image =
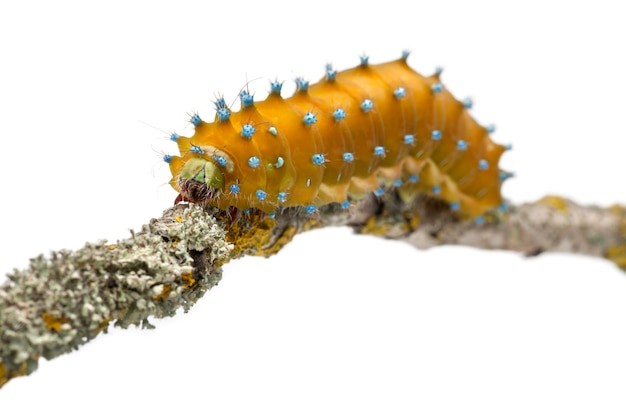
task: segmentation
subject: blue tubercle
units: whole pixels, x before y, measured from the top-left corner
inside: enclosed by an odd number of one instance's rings
[[[244,124],[242,127],[241,136],[245,138],[245,139],[249,139],[254,135],[255,131],[255,127],[249,124]]]
[[[347,209],[349,208],[351,204],[350,205],[350,201],[347,200],[341,203],[342,210],[343,209]]]
[[[287,193],[285,192],[279,192],[278,195],[278,201],[282,203],[284,203],[286,201],[287,197]]]
[[[268,214],[268,218],[273,219],[276,217],[276,212],[272,212]]]
[[[402,185],[403,183],[404,182],[400,179],[395,180],[392,184],[394,185],[392,186],[398,187]]]
[[[485,127],[486,131],[490,134],[495,132],[495,128],[496,129],[494,124],[490,124]]]
[[[260,160],[257,156],[253,156],[248,159],[248,165],[252,168],[254,169],[259,167],[260,165]]]
[[[247,208],[243,210],[243,214],[247,215],[248,214],[250,213],[250,209],[248,208]]]
[[[441,131],[437,130],[433,130],[431,135],[432,139],[436,141],[441,140],[442,136],[442,135]]]
[[[504,181],[510,178],[514,177],[514,173],[512,172],[508,172],[502,171],[499,173],[499,177],[500,181]]]
[[[431,86],[431,89],[435,95],[436,94],[441,93],[443,90],[443,85],[440,83],[436,83]]]
[[[275,93],[280,95],[280,94],[282,87],[282,82],[278,82],[276,79],[275,81],[271,82],[270,89],[271,87],[271,93]]]
[[[502,202],[500,206],[498,207],[498,211],[501,213],[507,212],[509,210],[509,206],[507,202]]]
[[[223,97],[221,97],[217,99],[214,104],[216,109],[218,110],[222,108],[228,108],[226,103]]]
[[[308,90],[309,86],[309,81],[306,80],[300,77],[299,77],[295,79],[296,86],[298,91],[306,92]]]
[[[276,136],[278,133],[277,129],[273,126],[272,126],[268,128],[268,132],[273,135]]]
[[[346,117],[346,113],[342,108],[338,108],[333,112],[333,116],[336,121],[339,121],[345,118]]]
[[[190,121],[193,125],[197,127],[198,126],[203,122],[198,114],[193,114],[190,119]]]
[[[256,196],[259,201],[264,201],[267,197],[267,193],[263,190],[260,189],[256,191]]]
[[[479,170],[483,170],[483,171],[488,169],[489,167],[489,162],[487,161],[488,160],[483,159],[479,160]]]
[[[223,122],[228,121],[228,120],[230,116],[230,111],[228,108],[224,107],[217,109],[217,117],[219,122]]]
[[[442,74],[443,70],[444,69],[440,66],[437,66],[435,69],[434,75],[436,76],[440,76]]]
[[[408,50],[403,50],[401,55],[401,59],[402,59],[406,60],[409,56],[410,55],[410,51]]]
[[[414,174],[409,177],[409,182],[413,183],[417,183],[419,180],[419,176]]]
[[[463,101],[463,107],[467,109],[471,109],[473,105],[473,100],[470,98],[465,98]]]
[[[398,99],[404,98],[406,96],[406,92],[405,88],[401,87],[399,87],[394,90],[394,96]]]
[[[466,141],[462,140],[458,140],[457,143],[457,150],[462,151],[463,151],[467,150],[467,146],[468,146]]]
[[[223,167],[226,167],[227,163],[227,159],[222,156],[218,155],[213,155],[212,159],[219,165]]]
[[[458,201],[452,201],[449,206],[452,211],[458,211],[460,208],[460,202]]]
[[[167,154],[166,153],[163,157],[164,162],[169,163],[171,162],[173,157],[171,155]]]
[[[410,134],[408,134],[404,136],[404,143],[408,145],[413,145],[415,140],[415,139],[414,135]]]
[[[433,194],[440,194],[441,191],[441,187],[439,185],[436,185],[432,186],[431,190]]]
[[[179,139],[180,135],[179,135],[175,132],[173,132],[170,136],[170,140],[175,142]]]
[[[382,146],[376,146],[374,149],[374,155],[377,156],[384,156],[385,152],[385,148]]]
[[[344,162],[348,162],[348,163],[353,161],[354,160],[354,156],[353,153],[347,152],[343,154],[342,159]]]
[[[312,163],[316,165],[321,165],[325,162],[325,158],[323,154],[314,154],[312,157]]]
[[[249,94],[247,90],[242,90],[240,94],[240,98],[241,102],[243,108],[249,107],[253,105],[254,101],[253,95]]]
[[[512,144],[507,144],[503,147],[505,147],[505,150],[509,151],[512,150],[513,146]]]
[[[240,186],[236,184],[231,184],[229,188],[231,193],[236,194],[238,194],[240,191]]]
[[[334,81],[336,77],[336,70],[333,69],[332,64],[329,63],[325,65],[326,75],[326,79],[329,81]]]
[[[315,114],[311,112],[307,112],[304,117],[303,120],[304,123],[308,126],[315,124],[317,121],[316,115]]]
[[[364,112],[368,112],[373,109],[374,104],[373,104],[372,100],[368,99],[365,99],[361,104],[361,108]]]
[[[367,66],[369,62],[369,56],[365,55],[361,55],[363,56],[360,56],[360,65],[363,66]]]
[[[284,161],[283,157],[279,156],[278,157],[276,163],[274,165],[275,168],[279,168],[283,166],[284,165]]]
[[[478,216],[474,218],[474,222],[478,225],[483,225],[485,222],[485,218],[482,216]]]
[[[201,147],[193,145],[193,146],[190,147],[190,152],[200,154],[200,155],[204,154],[204,152]]]
[[[376,190],[374,191],[374,195],[378,197],[381,197],[384,193],[384,189],[382,186],[380,187]]]
[[[317,211],[317,207],[315,205],[309,204],[311,205],[307,205],[306,209],[306,213],[308,214],[312,214],[316,212]]]

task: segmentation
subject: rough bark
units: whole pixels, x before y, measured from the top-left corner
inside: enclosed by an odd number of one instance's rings
[[[404,241],[421,249],[442,245],[459,245],[516,251],[531,256],[546,252],[566,252],[607,258],[626,268],[626,209],[619,206],[605,208],[579,205],[558,197],[548,197],[536,202],[502,208],[474,221],[460,221],[446,203],[423,195],[408,203],[402,202],[391,189],[381,197],[371,196],[360,201],[347,211],[330,204],[311,216],[300,209],[287,209],[273,219],[257,212],[243,216],[235,221],[223,214],[200,206],[181,204],[166,210],[161,218],[153,220],[130,238],[111,244],[105,242],[89,243],[79,250],[53,252],[48,259],[41,255],[31,260],[30,267],[21,271],[15,270],[0,287],[0,386],[15,377],[32,373],[36,369],[39,357],[50,359],[76,349],[107,329],[110,323],[125,328],[131,325],[150,327],[149,318],[172,316],[180,306],[186,310],[220,281],[222,263],[246,255],[269,256],[276,253],[297,234],[309,229],[330,226],[350,226],[357,232]]]

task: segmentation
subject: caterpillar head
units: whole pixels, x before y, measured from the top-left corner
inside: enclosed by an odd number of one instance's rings
[[[208,202],[208,200],[215,198],[221,191],[225,184],[224,176],[220,168],[215,163],[198,157],[194,157],[187,161],[184,165],[179,175],[178,184],[180,188],[181,196],[186,200],[197,203]]]

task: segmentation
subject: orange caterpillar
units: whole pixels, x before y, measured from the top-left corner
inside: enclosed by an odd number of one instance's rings
[[[426,78],[408,67],[406,51],[399,60],[372,66],[364,56],[359,66],[339,73],[327,65],[325,78],[313,85],[301,79],[296,79],[297,91],[289,99],[281,96],[281,83],[273,81],[269,97],[256,103],[250,93],[241,91],[241,110],[233,113],[221,98],[216,103],[217,113],[213,123],[204,122],[197,114],[190,119],[196,130],[190,139],[173,133],[171,139],[177,142],[181,156],[164,156],[173,176],[171,184],[180,194],[179,199],[202,203],[224,209],[234,208],[242,210],[256,208],[271,214],[282,207],[305,206],[308,213],[325,204],[339,203],[347,209],[352,201],[370,192],[381,193],[383,186],[395,186],[403,199],[412,199],[416,193],[425,192],[443,199],[463,218],[479,217],[487,210],[501,205],[502,199],[500,192],[501,182],[509,176],[498,169],[498,161],[506,147],[494,143],[488,135],[493,129],[477,124],[467,111],[472,102],[456,100],[441,84],[438,72]]]

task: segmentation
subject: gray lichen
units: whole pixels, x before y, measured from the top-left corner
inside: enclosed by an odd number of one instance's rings
[[[539,201],[489,213],[484,223],[460,220],[445,202],[421,195],[409,202],[404,202],[390,189],[381,196],[368,196],[346,211],[333,204],[320,208],[319,213],[311,215],[298,208],[286,208],[272,219],[257,213],[230,222],[227,234],[222,224],[203,207],[183,204],[170,209],[127,239],[109,245],[104,241],[87,245],[76,252],[64,251],[53,253],[49,259],[42,256],[32,259],[28,269],[13,272],[0,288],[0,387],[13,377],[30,373],[36,369],[39,356],[50,359],[79,347],[106,329],[110,322],[125,329],[130,325],[150,327],[149,318],[173,316],[180,307],[186,311],[221,279],[220,263],[245,255],[268,256],[277,252],[298,233],[325,226],[350,226],[357,232],[404,241],[422,249],[445,244],[473,246],[485,249],[502,249],[534,255],[550,251],[566,252],[605,257],[626,269],[626,208],[619,206],[607,208],[582,206],[558,197],[547,197]]]
[[[30,373],[35,370],[39,356],[50,359],[75,349],[105,330],[111,321],[123,328],[133,325],[150,328],[149,318],[171,317],[181,307],[186,311],[209,289],[218,283],[221,277],[221,268],[214,266],[227,258],[232,247],[224,240],[225,231],[202,207],[191,205],[180,205],[166,211],[161,219],[153,220],[138,232],[131,232],[131,237],[110,245],[104,241],[89,243],[75,252],[65,251],[54,252],[49,259],[41,255],[31,260],[29,268],[22,271],[15,270],[0,287],[0,386],[12,376]]]

